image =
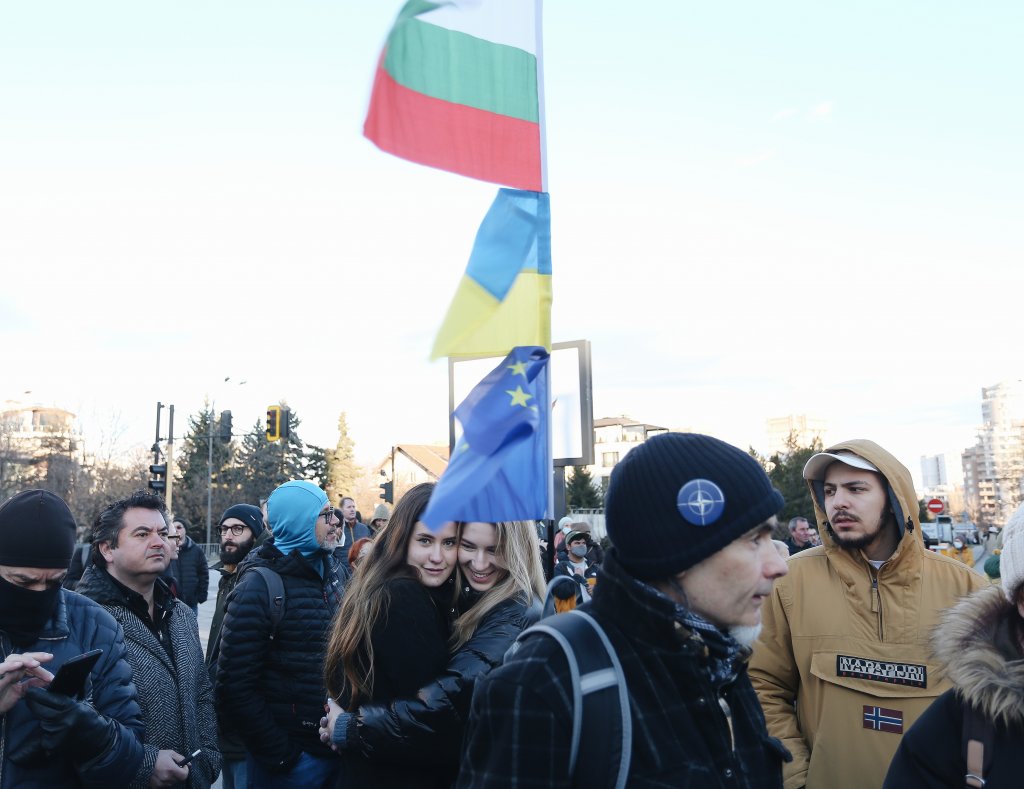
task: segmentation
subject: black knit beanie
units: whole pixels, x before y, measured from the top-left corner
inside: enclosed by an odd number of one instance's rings
[[[699,563],[781,510],[785,502],[757,461],[747,453],[716,438],[699,434],[667,433],[653,437],[631,451],[613,468],[606,500],[606,530],[622,566],[640,580],[665,580]]]
[[[65,569],[69,567],[76,543],[77,530],[75,521],[66,503],[55,494],[42,490],[28,490],[15,495],[0,506],[0,565],[18,567],[48,569]]]
[[[251,529],[254,540],[259,538],[264,530],[264,524],[262,512],[259,508],[248,504],[236,504],[226,509],[223,514],[218,524],[221,525],[229,518],[235,518],[241,521]]]

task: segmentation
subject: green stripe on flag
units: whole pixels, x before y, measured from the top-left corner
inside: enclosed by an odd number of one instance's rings
[[[396,24],[387,41],[384,68],[396,82],[407,88],[434,98],[536,123],[539,119],[537,87],[537,68],[535,56],[520,49],[487,41],[414,19],[405,19]]]

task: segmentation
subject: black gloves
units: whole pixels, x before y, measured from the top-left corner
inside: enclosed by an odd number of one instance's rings
[[[45,752],[55,752],[77,763],[86,762],[113,747],[117,741],[118,731],[116,723],[98,713],[94,707],[83,701],[78,701],[68,696],[38,688],[27,690],[24,700],[33,716],[37,719],[43,734],[31,748],[19,749],[19,756],[21,751],[36,751],[41,748]],[[17,762],[16,755],[12,753],[11,758]],[[30,752],[25,758],[33,757]]]

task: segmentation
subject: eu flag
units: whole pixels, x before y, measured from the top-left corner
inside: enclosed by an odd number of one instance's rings
[[[474,388],[453,413],[463,430],[447,468],[440,478],[421,520],[435,531],[447,521],[469,521],[490,522],[544,518],[547,514],[550,461],[548,444],[549,388],[547,350],[537,346],[518,346]]]

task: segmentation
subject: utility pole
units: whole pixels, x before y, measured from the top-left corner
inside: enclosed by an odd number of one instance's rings
[[[165,499],[168,512],[172,512],[173,477],[174,473],[174,405],[169,405],[169,432],[166,456],[167,460],[166,493]]]
[[[212,458],[214,409],[211,403],[208,419],[208,474],[207,479],[208,483],[207,500],[206,527],[206,543],[211,544],[212,524]]]

